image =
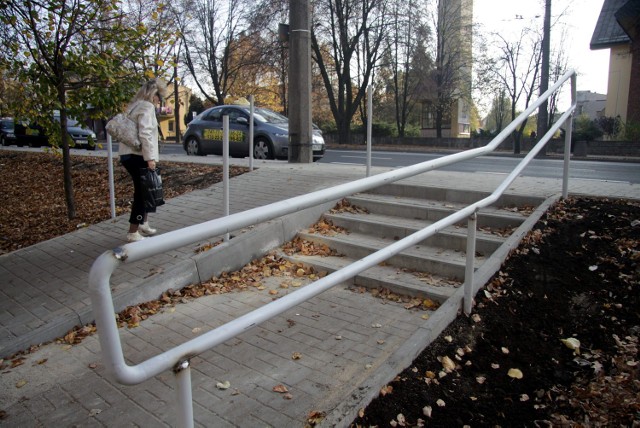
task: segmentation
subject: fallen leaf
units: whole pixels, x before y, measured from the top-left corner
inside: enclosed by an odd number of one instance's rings
[[[292,355],[292,359],[294,360],[298,360],[302,358],[302,354],[298,352],[294,352]]]
[[[217,388],[221,390],[225,390],[229,388],[230,386],[230,382],[228,381],[224,381],[226,382],[218,382],[216,385]]]
[[[509,377],[517,379],[521,379],[523,378],[523,374],[521,370],[515,368],[511,368],[507,373]]]
[[[275,392],[282,393],[287,393],[288,391],[288,390],[284,385],[280,384],[275,386],[274,386],[272,390]]]
[[[454,371],[456,367],[456,364],[447,356],[446,356],[442,358],[441,363],[445,371],[450,372]]]
[[[390,385],[386,385],[381,388],[380,393],[382,396],[386,396],[388,394],[392,393],[393,389],[394,388]]]
[[[326,416],[325,412],[317,411],[312,411],[308,414],[307,418],[307,422],[312,426],[314,426],[321,422],[322,420]]]
[[[430,418],[432,414],[432,407],[430,406],[427,406],[423,407],[423,415],[424,415]]]
[[[17,387],[15,388],[21,388],[27,384],[27,381],[25,380],[21,380],[17,382],[15,386]]]
[[[580,345],[581,345],[579,340],[574,338],[570,338],[566,339],[560,339],[563,344],[568,348],[574,351],[575,354],[578,355],[580,354]]]

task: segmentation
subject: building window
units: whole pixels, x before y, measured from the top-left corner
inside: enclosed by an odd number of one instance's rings
[[[435,109],[433,103],[429,101],[422,103],[421,125],[423,129],[435,128]]]
[[[175,132],[175,122],[174,120],[170,120],[168,123],[168,128],[169,132]]]
[[[422,108],[421,123],[422,129],[436,129],[436,109],[434,104],[430,101],[427,101],[422,104]],[[451,129],[451,112],[448,108],[443,114],[441,126],[442,129]]]

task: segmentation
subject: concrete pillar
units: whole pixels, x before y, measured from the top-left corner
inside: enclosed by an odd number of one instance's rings
[[[311,17],[309,0],[290,0],[290,8],[289,45],[290,49],[289,82],[289,163],[313,163],[312,141],[311,98],[311,42],[310,31]]]

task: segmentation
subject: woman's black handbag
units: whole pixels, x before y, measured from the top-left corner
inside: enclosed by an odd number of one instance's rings
[[[162,182],[161,175],[158,167],[154,170],[147,168],[141,168],[141,178],[143,189],[145,205],[145,210],[155,210],[155,208],[164,204]]]

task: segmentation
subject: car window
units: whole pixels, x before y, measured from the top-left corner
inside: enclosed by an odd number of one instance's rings
[[[3,129],[9,129],[13,127],[13,121],[5,120],[4,120],[0,122],[0,127]]]
[[[248,119],[249,116],[240,110],[236,108],[225,108],[222,114],[224,115],[228,115],[229,117],[229,122],[232,123],[236,123],[238,118],[241,117]]]
[[[262,108],[256,108],[254,111],[254,115],[259,119],[264,122],[271,123],[288,123],[288,119],[284,116],[274,111]]]
[[[203,116],[202,120],[218,122],[222,122],[222,109],[214,109],[209,112]]]

